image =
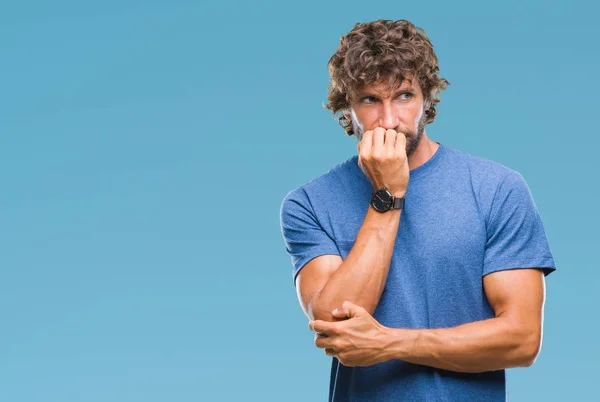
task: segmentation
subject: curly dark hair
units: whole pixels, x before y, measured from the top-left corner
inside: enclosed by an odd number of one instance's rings
[[[416,77],[421,87],[424,97],[426,124],[433,123],[437,114],[436,105],[439,101],[439,93],[451,84],[445,79],[438,77],[439,70],[438,61],[429,38],[423,29],[417,27],[407,20],[379,20],[367,23],[357,23],[351,31],[341,38],[339,47],[327,64],[331,80],[329,87],[328,103],[323,105],[335,114],[341,111],[346,111],[359,90],[364,86],[386,81],[391,89],[407,79]],[[354,134],[351,122],[345,112],[337,120],[349,137]]]

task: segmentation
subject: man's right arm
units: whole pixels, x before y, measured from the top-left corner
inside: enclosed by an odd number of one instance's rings
[[[386,283],[390,263],[400,222],[401,209],[394,209],[381,213],[369,207],[352,248],[345,260],[327,253],[308,261],[298,274],[296,286],[301,305],[309,319],[314,320],[336,321],[331,312],[346,300],[364,308],[372,315],[375,310]],[[377,127],[372,130],[367,130],[357,145],[359,166],[376,190],[385,187],[395,197],[405,197],[410,174],[406,150],[406,136],[391,129]]]
[[[340,306],[346,300],[363,307],[372,315],[378,303],[386,282],[400,221],[401,209],[395,209],[380,213],[369,207],[352,248],[345,260],[336,255],[324,255],[314,258],[304,266],[298,274],[296,281],[296,287],[301,306],[309,319],[314,320],[338,321],[331,314],[332,310]]]

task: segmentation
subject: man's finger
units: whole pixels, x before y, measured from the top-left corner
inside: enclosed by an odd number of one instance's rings
[[[343,310],[344,311],[346,316],[351,318],[356,316],[357,314],[361,312],[361,310],[360,306],[358,306],[348,301],[344,301],[342,306]]]
[[[319,320],[309,321],[309,329],[312,331],[319,333],[323,333],[328,334],[330,331],[332,327],[332,323],[325,321]]]
[[[385,131],[385,139],[384,146],[391,154],[394,150],[394,149],[396,141],[396,137],[398,134],[395,130],[389,129]]]
[[[337,308],[332,311],[332,315],[337,318],[340,318],[347,317],[347,312],[345,308],[339,307],[341,308]]]
[[[315,343],[316,347],[324,349],[327,348],[332,348],[333,346],[333,341],[331,337],[316,336],[315,339]]]
[[[372,148],[372,136],[373,134],[372,130],[368,130],[363,133],[363,135],[362,140],[358,143],[361,143],[360,151],[364,154],[368,154]]]
[[[405,150],[406,144],[406,134],[400,131],[398,131],[396,136],[395,147],[395,148],[397,152],[402,152],[400,151]]]
[[[381,127],[376,127],[373,131],[373,141],[372,146],[373,150],[379,150],[383,149],[384,145],[385,135],[385,131],[386,130]]]

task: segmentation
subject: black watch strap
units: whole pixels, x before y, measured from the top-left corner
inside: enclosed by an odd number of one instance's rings
[[[389,209],[402,209],[404,206],[404,201],[405,201],[404,197],[394,197],[393,200],[392,207]]]

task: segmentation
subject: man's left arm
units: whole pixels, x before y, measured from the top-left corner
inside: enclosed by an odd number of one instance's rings
[[[543,271],[536,269],[511,269],[493,272],[483,277],[484,290],[489,302],[495,313],[494,318],[473,322],[450,328],[430,329],[406,329],[386,328],[389,356],[382,360],[399,359],[409,362],[460,372],[480,372],[517,367],[526,367],[532,365],[541,349],[543,321],[543,308],[545,297],[545,285]]]
[[[495,318],[472,322],[450,328],[422,329],[391,328],[382,325],[363,308],[346,301],[331,313],[336,318],[348,318],[337,322],[314,320],[309,323],[309,329],[317,333],[315,339],[316,346],[323,349],[328,356],[336,357],[344,366],[367,366],[394,359],[459,372],[475,373],[509,368],[530,366],[535,360],[541,348],[545,291],[544,273],[538,269],[528,268],[497,271],[483,276],[483,287],[489,302],[495,313]]]

